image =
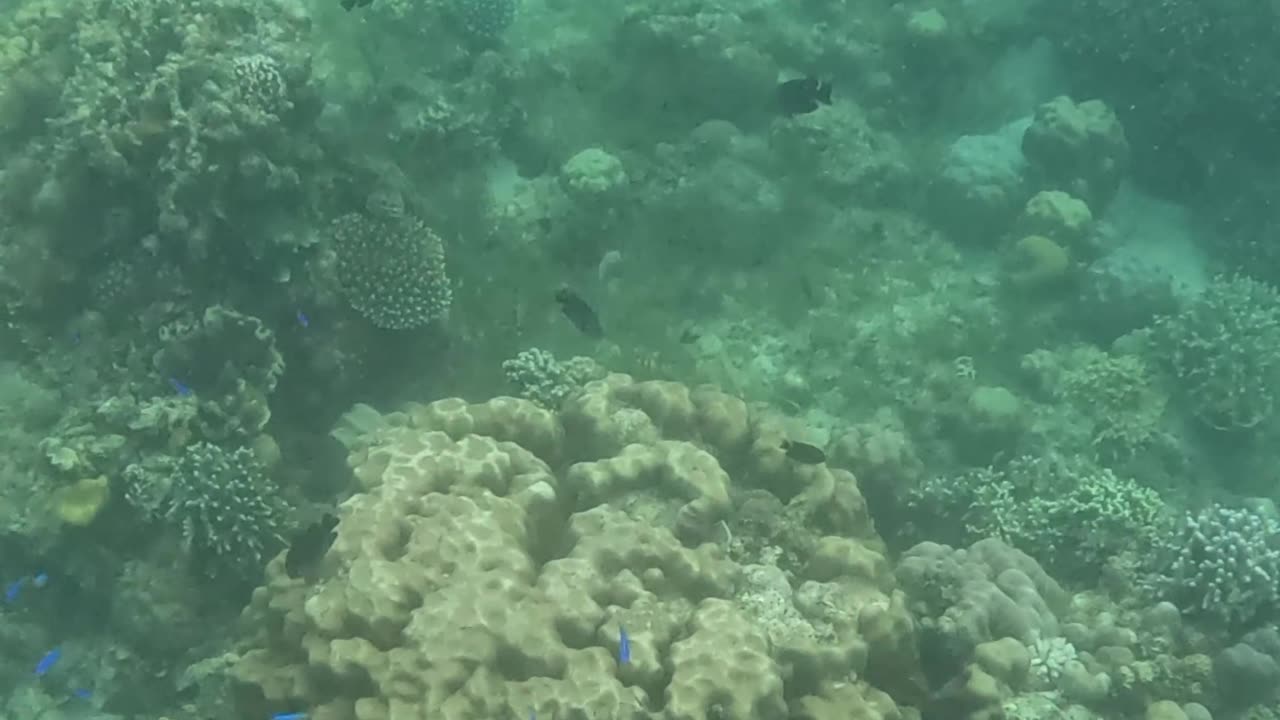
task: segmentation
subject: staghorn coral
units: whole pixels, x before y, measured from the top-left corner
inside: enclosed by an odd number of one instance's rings
[[[730,466],[785,473],[786,459],[753,445],[754,426],[777,452],[768,421],[751,419],[744,403],[709,389],[611,376],[590,384],[571,409],[554,414],[527,401],[504,397],[473,405],[453,398],[384,415],[358,406],[334,432],[346,446],[359,491],[342,506],[337,537],[314,584],[286,577],[277,557],[244,616],[253,632],[235,669],[246,712],[255,714],[303,705],[327,720],[421,716],[448,718],[526,716],[691,720],[773,717],[846,705],[864,708],[868,717],[899,717],[893,697],[918,670],[912,625],[865,512],[848,525],[859,539],[829,535],[812,544],[791,600],[785,579],[775,589],[822,633],[792,633],[772,640],[761,626],[771,607],[735,593],[739,568],[714,544],[677,540],[675,515],[650,511],[672,501],[647,490],[641,476],[682,489],[676,504],[727,503]],[[592,432],[614,437],[616,416],[644,416],[651,440],[625,449]],[[616,662],[619,626],[631,636],[630,662]],[[851,475],[832,476],[857,491]],[[578,431],[565,431],[569,412]]]
[[[338,277],[347,300],[354,309],[377,327],[398,330],[421,327],[442,320],[447,316],[452,296],[445,266],[443,241],[420,220],[409,216],[395,217],[349,213],[332,220],[330,234],[338,262]]]

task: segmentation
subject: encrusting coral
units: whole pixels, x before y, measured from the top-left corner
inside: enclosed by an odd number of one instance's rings
[[[911,620],[850,474],[817,466],[799,470],[780,450],[773,422],[719,391],[612,375],[589,384],[560,415],[512,397],[472,405],[453,398],[384,415],[360,406],[334,433],[347,447],[359,491],[341,506],[336,538],[313,583],[288,577],[276,557],[243,618],[253,634],[235,670],[247,713],[274,712],[303,706],[314,719],[529,717],[693,720],[801,716],[836,719],[845,706],[865,707],[863,718],[894,718],[919,671]],[[814,521],[799,532],[795,593],[782,575],[779,601],[801,610],[783,614],[825,629],[823,633],[769,633],[762,603],[743,595],[742,568],[706,536],[729,506],[735,484],[793,485],[786,511]],[[624,628],[630,652],[619,655]]]

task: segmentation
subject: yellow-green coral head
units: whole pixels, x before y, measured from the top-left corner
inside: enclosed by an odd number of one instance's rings
[[[1071,268],[1071,260],[1068,251],[1058,243],[1042,235],[1027,235],[1016,242],[1011,251],[1008,265],[1010,278],[1015,285],[1022,287],[1033,288],[1056,284],[1066,278]]]
[[[82,479],[69,486],[62,488],[56,493],[54,503],[55,512],[62,521],[68,524],[82,527],[89,525],[106,505],[110,496],[109,482],[105,476]]]

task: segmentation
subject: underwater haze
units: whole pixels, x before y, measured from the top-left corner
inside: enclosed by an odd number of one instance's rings
[[[1280,9],[1236,0],[0,0],[0,714],[6,720],[1259,720],[1280,717],[1280,104]]]

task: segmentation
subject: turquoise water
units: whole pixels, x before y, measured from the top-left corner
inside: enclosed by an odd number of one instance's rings
[[[692,720],[1268,718],[1280,712],[1280,515],[1275,508],[1280,346],[1280,253],[1275,242],[1277,22],[1273,8],[1244,3],[964,2],[437,0],[7,0],[0,4],[0,429],[0,716],[19,719],[322,720]]]

